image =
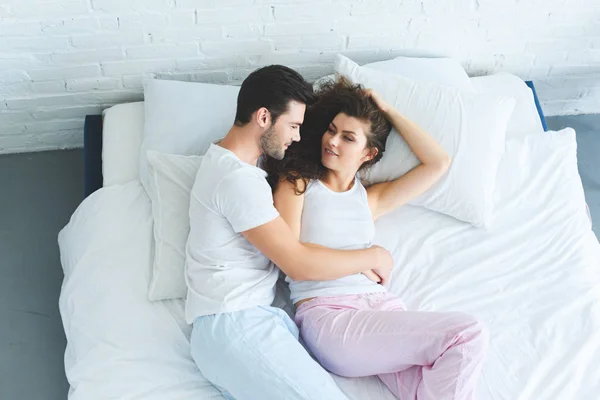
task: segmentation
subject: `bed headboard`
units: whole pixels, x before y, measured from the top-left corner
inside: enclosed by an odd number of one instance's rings
[[[532,81],[525,81],[525,82],[529,88],[530,87],[533,93],[534,97],[535,104],[543,127],[544,131],[547,131],[548,129],[544,114],[539,101],[536,90]]]
[[[102,115],[88,115],[85,117],[84,130],[84,195],[86,197],[103,186],[102,165]]]
[[[102,165],[102,115],[89,115],[85,117],[84,132],[84,188],[86,197],[103,186]],[[531,89],[533,93],[536,106],[544,131],[547,131],[547,126],[543,112],[534,86],[532,81],[524,81]]]

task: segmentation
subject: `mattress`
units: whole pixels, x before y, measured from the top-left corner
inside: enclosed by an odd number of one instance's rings
[[[574,131],[543,133],[508,142],[505,156],[500,165],[494,202],[496,212],[492,227],[486,232],[441,214],[407,205],[378,220],[375,242],[392,251],[395,262],[390,288],[413,310],[462,311],[476,315],[489,326],[490,346],[478,387],[478,400],[571,399],[596,400],[600,390],[600,295],[600,245],[591,230],[576,164]],[[221,395],[199,372],[189,354],[190,327],[185,323],[182,300],[148,302],[147,296],[152,254],[152,217],[150,203],[138,180],[103,188],[92,194],[81,204],[59,236],[61,259],[65,274],[59,305],[68,342],[65,358],[66,375],[71,385],[69,400],[118,399],[221,399]],[[343,391],[353,400],[394,399],[386,387],[375,377],[350,379],[333,376]],[[281,284],[275,303],[290,313],[294,311]]]

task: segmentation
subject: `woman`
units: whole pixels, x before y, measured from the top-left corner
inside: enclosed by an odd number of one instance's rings
[[[433,138],[391,106],[375,92],[350,83],[342,78],[338,83],[330,82],[323,85],[317,94],[317,102],[306,112],[301,141],[290,146],[287,157],[283,161],[269,160],[266,167],[274,190],[275,207],[301,241],[332,248],[351,249],[369,247],[374,236],[374,220],[406,203],[424,192],[446,173],[451,158]],[[296,282],[289,279],[291,297],[297,308],[296,322],[308,347],[322,365],[330,371],[341,376],[354,377],[377,375],[399,399],[472,399],[487,345],[487,330],[477,319],[461,313],[409,312],[399,298],[386,291],[376,273],[368,272],[330,281],[312,281]],[[359,171],[372,165],[381,159],[392,124],[422,163],[398,179],[365,187],[357,177]]]

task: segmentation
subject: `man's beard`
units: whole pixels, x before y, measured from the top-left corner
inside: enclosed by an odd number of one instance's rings
[[[272,124],[260,137],[260,142],[261,148],[264,154],[277,160],[281,160],[285,157],[285,152],[279,138],[276,134]]]

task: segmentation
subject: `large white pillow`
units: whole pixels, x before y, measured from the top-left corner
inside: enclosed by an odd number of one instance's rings
[[[184,82],[165,80],[148,80],[145,84],[144,92],[145,102],[145,111],[144,136],[140,153],[140,179],[146,190],[148,190],[147,151],[154,150],[171,154],[190,155],[203,155],[212,141],[224,137],[233,124],[236,110],[239,87],[201,83]]]
[[[140,149],[143,138],[144,112],[144,102],[135,102],[115,105],[103,111],[102,144],[102,170],[104,187],[125,183],[139,179],[139,169]]]
[[[363,65],[364,68],[368,68],[403,76],[419,82],[428,82],[436,84],[454,87],[465,92],[473,93],[475,91],[469,77],[461,65],[457,60],[450,58],[429,58],[407,57],[398,57],[393,59],[379,62],[371,63]]]
[[[452,166],[446,175],[433,187],[409,203],[452,216],[460,220],[469,222],[478,227],[488,227],[492,217],[493,195],[498,164],[504,152],[505,130],[516,101],[510,97],[485,94],[468,94],[451,87],[419,82],[395,75],[359,66],[344,56],[337,55],[335,71],[355,82],[374,89],[406,116],[418,124],[436,139],[453,158]],[[372,183],[396,179],[418,165],[419,161],[399,134],[393,129],[386,144],[386,151],[381,161],[373,166],[363,177]]]
[[[510,95],[514,97],[516,102],[514,111],[508,123],[506,134],[507,139],[525,136],[532,133],[540,133],[544,131],[537,109],[532,91],[522,79],[509,73],[503,72],[491,75],[471,78],[472,85],[477,92],[482,93],[490,93],[500,95]]]
[[[384,61],[371,63],[363,65],[364,68],[369,68],[402,76],[412,79],[419,82],[429,82],[454,87],[469,93],[476,92],[469,77],[461,65],[458,61],[450,58],[429,58],[407,57],[398,57],[393,59]],[[326,80],[334,79],[335,75],[331,74],[321,78],[314,83],[315,89],[319,87],[320,83]]]
[[[147,192],[151,200],[154,223],[154,254],[153,271],[150,283],[148,296],[150,300],[160,300],[186,297],[187,289],[184,276],[185,260],[185,247],[190,228],[189,210],[190,202],[190,193],[203,157],[199,156],[187,156],[168,154],[150,150],[147,155],[149,170],[149,184]]]

